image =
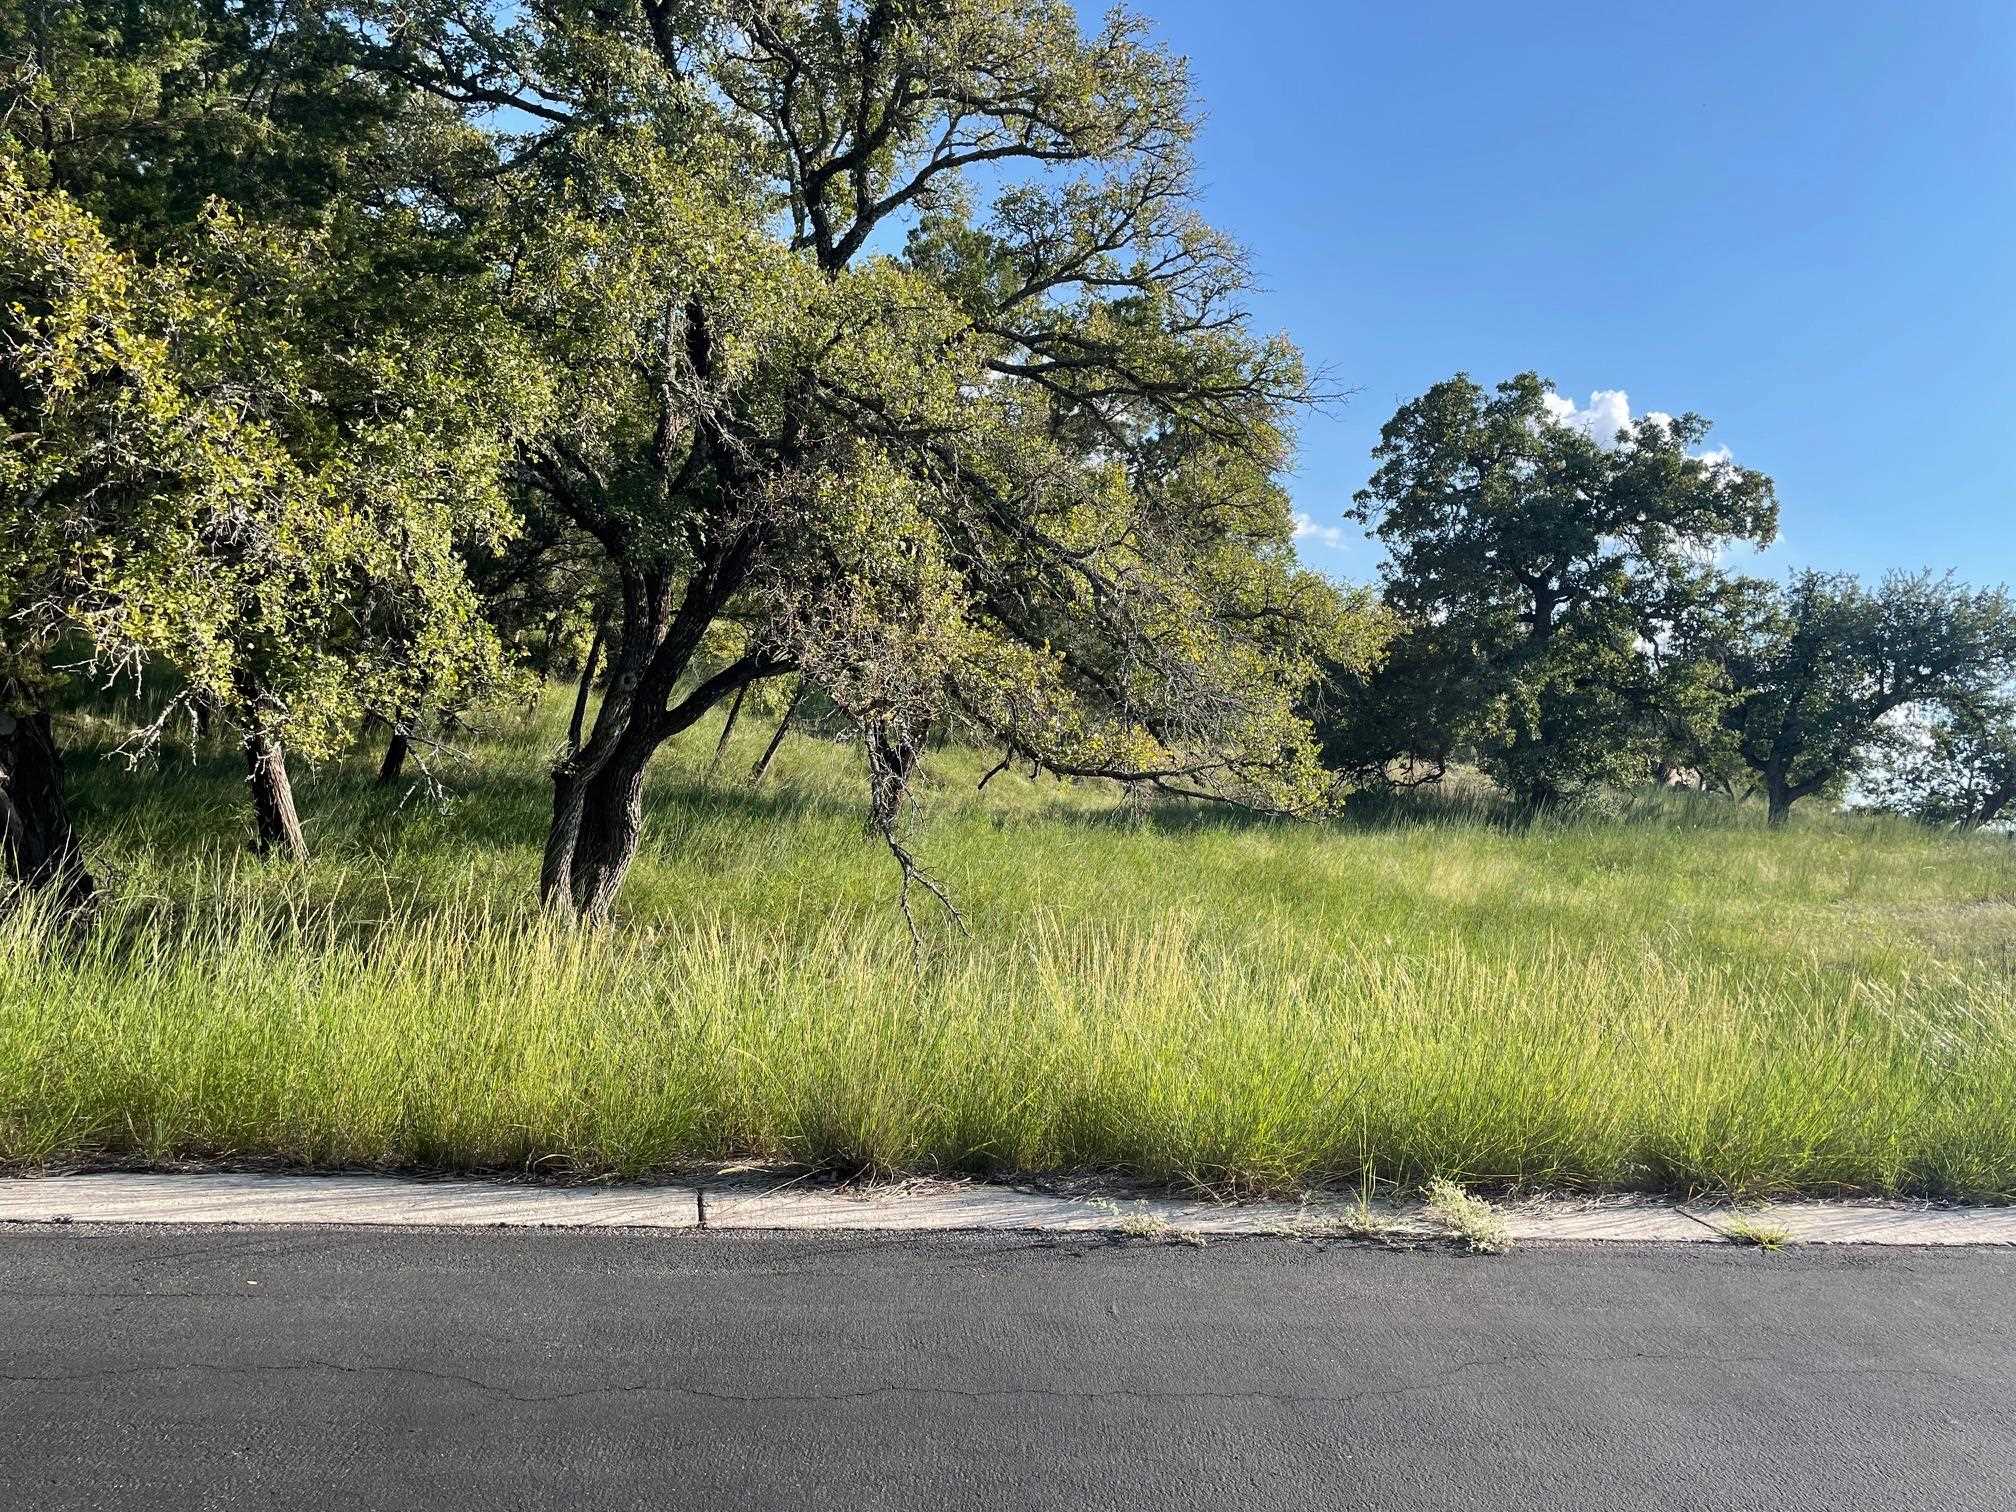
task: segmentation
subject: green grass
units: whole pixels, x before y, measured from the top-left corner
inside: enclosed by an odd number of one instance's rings
[[[93,933],[55,941],[25,916],[0,925],[0,1162],[29,1167],[95,1160],[208,1161],[638,1175],[736,1157],[862,1170],[1003,1173],[1096,1168],[1225,1193],[1452,1180],[1482,1189],[1623,1189],[1748,1194],[1856,1192],[2016,1196],[2016,846],[1875,821],[1806,816],[1783,834],[1720,801],[1646,795],[1605,817],[1521,823],[1474,801],[1386,804],[1331,826],[1262,823],[1181,807],[1131,816],[1108,789],[1001,777],[975,795],[984,755],[942,752],[915,840],[973,920],[970,941],[919,911],[929,938],[921,972],[894,900],[894,867],[863,830],[855,760],[844,746],[794,737],[762,790],[742,780],[767,728],[740,735],[712,788],[699,781],[717,731],[696,729],[654,772],[646,846],[610,929],[585,933],[541,921],[531,900],[560,706],[508,721],[445,769],[449,800],[374,790],[368,753],[296,777],[317,861],[300,871],[244,856],[241,771],[225,753],[172,752],[134,772],[92,747],[73,762],[78,808],[113,898]]]
[[[1751,1246],[1774,1254],[1793,1242],[1793,1235],[1788,1228],[1761,1218],[1740,1214],[1723,1221],[1721,1230],[1727,1240],[1734,1244]]]

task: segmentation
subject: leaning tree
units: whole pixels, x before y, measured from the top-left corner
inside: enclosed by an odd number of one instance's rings
[[[51,655],[119,558],[171,552],[165,537],[178,514],[221,504],[255,486],[265,470],[260,455],[246,450],[227,410],[193,390],[170,355],[169,331],[201,340],[214,331],[213,312],[172,271],[152,272],[115,251],[94,218],[63,194],[30,190],[13,161],[0,153],[0,421],[8,440],[0,455],[0,865],[0,882],[50,891],[64,909],[88,905],[95,888],[65,802],[62,761],[49,704],[61,679]]]
[[[1326,783],[1293,700],[1320,653],[1347,660],[1369,653],[1378,620],[1295,563],[1282,473],[1295,409],[1318,396],[1292,346],[1254,333],[1240,302],[1250,280],[1242,252],[1198,218],[1188,144],[1197,118],[1184,67],[1120,12],[1087,33],[1064,0],[539,0],[510,6],[401,2],[355,6],[356,34],[381,72],[453,103],[496,142],[499,166],[460,192],[496,205],[498,297],[554,376],[559,422],[520,449],[516,478],[600,545],[616,589],[605,694],[592,722],[558,759],[541,891],[550,906],[604,917],[640,844],[644,774],[654,751],[742,687],[787,675],[817,689],[861,734],[871,818],[911,881],[920,877],[897,825],[931,723],[953,714],[1035,769],[1156,784],[1170,791],[1290,810],[1319,800]],[[716,666],[704,649],[724,620],[738,629],[740,653]]]
[[[0,464],[0,590],[10,725],[34,738],[10,764],[10,829],[33,841],[9,841],[12,868],[35,881],[35,855],[76,855],[63,814],[50,719],[51,647],[80,636],[82,659],[102,677],[172,666],[181,681],[143,743],[181,706],[200,700],[241,734],[259,848],[305,855],[284,757],[289,745],[318,753],[350,738],[358,709],[415,704],[497,684],[502,674],[455,547],[468,532],[508,528],[498,481],[511,424],[477,365],[489,356],[479,323],[444,319],[430,336],[410,331],[338,345],[292,338],[313,330],[336,267],[327,238],[251,232],[219,209],[206,216],[181,259],[143,259],[115,248],[99,221],[62,192],[31,189],[0,155],[0,416],[11,442]]]

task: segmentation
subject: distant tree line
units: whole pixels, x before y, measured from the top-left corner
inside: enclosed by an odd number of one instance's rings
[[[1890,800],[1966,823],[2006,806],[1984,752],[2006,737],[2016,635],[2005,600],[1933,578],[1757,582],[1718,571],[1717,552],[1776,529],[1769,479],[1695,454],[1704,421],[1643,421],[1608,446],[1551,419],[1542,381],[1444,382],[1394,416],[1357,509],[1391,554],[1383,594],[1339,587],[1297,561],[1285,478],[1297,416],[1329,397],[1289,341],[1252,328],[1246,254],[1200,217],[1190,147],[1199,113],[1184,66],[1122,11],[1088,30],[1063,0],[0,0],[0,851],[7,880],[86,907],[95,884],[65,805],[56,709],[71,684],[146,679],[171,690],[127,745],[142,752],[181,719],[240,748],[255,846],[307,858],[288,769],[378,732],[388,781],[471,718],[558,674],[576,679],[538,890],[556,912],[605,918],[637,850],[651,756],[715,708],[788,721],[815,705],[857,741],[867,815],[910,884],[936,888],[906,847],[901,817],[932,732],[950,728],[1030,769],[1287,813],[1322,812],[1352,783],[1391,783],[1465,759],[1535,805],[1683,766],[1711,786],[1755,780],[1777,817],[1857,773],[1895,709],[1942,710]]]
[[[1848,576],[1800,569],[1780,583],[1728,572],[1718,564],[1733,545],[1768,546],[1775,537],[1778,504],[1767,476],[1698,450],[1709,429],[1699,416],[1647,416],[1608,439],[1556,420],[1545,381],[1525,373],[1488,392],[1461,374],[1402,407],[1381,433],[1376,471],[1354,509],[1388,550],[1383,593],[1398,630],[1384,658],[1334,674],[1320,692],[1318,720],[1328,761],[1370,784],[1437,780],[1454,760],[1473,762],[1519,801],[1545,806],[1606,786],[1690,776],[1703,789],[1759,791],[1774,825],[1812,795],[1841,796],[1857,777],[1868,778],[1873,801],[1927,818],[1976,825],[1994,820],[2013,800],[2009,680],[2016,671],[2016,616],[2003,589],[1973,591],[1935,573],[1893,574],[1871,588]],[[1936,721],[1925,740],[1902,740],[1889,721],[1907,711]]]

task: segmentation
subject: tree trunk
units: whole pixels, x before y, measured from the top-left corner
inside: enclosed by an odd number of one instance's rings
[[[620,751],[591,783],[572,868],[571,889],[576,915],[591,923],[604,923],[641,844],[643,814],[642,799],[645,771],[652,751],[647,748]]]
[[[738,689],[725,719],[721,734],[703,780],[710,784],[719,765],[734,729],[748,689],[746,684]]]
[[[663,682],[645,687],[645,697],[637,700],[625,683],[626,658],[618,657],[618,673],[588,745],[564,759],[554,770],[554,808],[541,870],[540,897],[545,908],[570,911],[589,923],[603,922],[638,850],[642,833],[642,794],[646,769],[657,749],[687,729],[733,689],[768,673],[748,673],[740,663],[703,682],[671,709],[664,706],[665,688],[678,669],[665,673]]]
[[[752,785],[760,785],[764,778],[770,765],[789,729],[792,719],[805,691],[805,683],[801,680],[794,690],[785,712],[762,755],[752,768],[750,780]]]
[[[640,847],[642,832],[642,793],[646,768],[658,741],[633,738],[624,740],[601,767],[592,773],[556,773],[554,813],[541,880],[542,900],[550,907],[562,902],[586,923],[606,922],[615,897]]]
[[[581,671],[569,729],[569,749],[579,751],[582,741],[586,710],[606,635],[605,623],[598,619],[595,632]]]
[[[2016,781],[2000,786],[1989,794],[1966,826],[1971,830],[1983,828],[1993,824],[2011,803],[2016,803]]]
[[[1791,808],[1796,796],[1790,783],[1782,774],[1774,771],[1765,773],[1765,785],[1767,797],[1767,824],[1772,827],[1783,827],[1788,821]]]
[[[410,737],[407,727],[402,723],[395,722],[392,727],[392,733],[379,769],[377,781],[380,786],[389,786],[400,780],[410,752]]]
[[[49,893],[63,911],[80,911],[90,907],[96,892],[66,807],[61,754],[55,742],[51,713],[44,708],[18,716],[0,712],[0,882]]]
[[[1514,791],[1515,800],[1523,807],[1534,814],[1549,814],[1557,812],[1567,807],[1567,795],[1549,779],[1533,780],[1528,779]]]
[[[244,746],[255,825],[254,851],[263,856],[279,852],[299,863],[310,858],[293,797],[282,744],[278,739],[256,728],[246,736]]]
[[[542,907],[555,911],[572,909],[572,865],[583,824],[589,779],[572,767],[570,758],[554,770],[553,811],[541,864],[539,895]]]
[[[667,586],[644,581],[628,584],[623,629],[610,637],[610,676],[587,742],[573,745],[553,770],[553,811],[539,878],[541,906],[597,924],[605,920],[641,842],[644,773],[654,753],[745,683],[789,669],[764,657],[748,656],[705,679],[673,703],[673,693],[700,648],[706,629],[740,581],[739,572],[689,588],[688,602],[672,613]]]

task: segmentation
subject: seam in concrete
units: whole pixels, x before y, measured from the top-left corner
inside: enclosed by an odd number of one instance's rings
[[[1268,1237],[1339,1238],[1361,1233],[1356,1202],[1226,1205],[1168,1199],[1126,1200],[1054,1196],[1000,1187],[848,1192],[808,1188],[801,1183],[706,1185],[550,1187],[482,1180],[423,1181],[375,1176],[150,1175],[112,1174],[0,1179],[0,1224],[641,1228],[673,1230],[969,1231],[1126,1234],[1144,1238]],[[1794,1244],[2016,1246],[2016,1208],[1936,1208],[1928,1205],[1792,1202],[1745,1207],[1744,1213],[1784,1229]],[[1519,1201],[1502,1208],[1511,1236],[1522,1244],[1576,1242],[1729,1243],[1727,1231],[1686,1204],[1638,1199],[1541,1199]],[[1438,1230],[1416,1205],[1374,1204],[1377,1227],[1398,1242],[1434,1237]]]

